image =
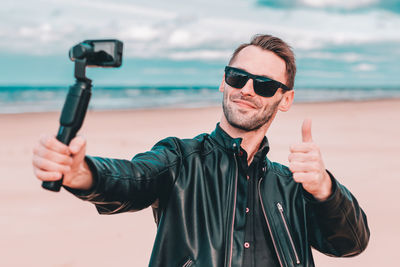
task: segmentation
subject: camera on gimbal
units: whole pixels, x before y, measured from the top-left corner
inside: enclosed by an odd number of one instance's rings
[[[110,40],[86,40],[78,44],[71,48],[69,52],[69,56],[72,61],[81,60],[85,60],[88,67],[117,67],[121,66],[122,62],[122,51],[123,45],[121,41],[112,39],[114,40],[108,39]]]
[[[76,79],[75,84],[70,87],[60,117],[60,126],[56,138],[63,143],[68,145],[75,136],[81,127],[86,114],[91,94],[92,81],[86,77],[86,67],[119,67],[122,63],[122,56],[123,44],[121,41],[113,39],[107,39],[103,40],[86,40],[76,45],[70,49],[69,54],[70,59],[75,62],[74,71],[74,75]],[[43,188],[56,192],[61,189],[63,177],[59,181],[46,181],[41,184]]]

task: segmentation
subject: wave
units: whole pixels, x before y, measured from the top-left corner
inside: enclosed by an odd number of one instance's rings
[[[222,100],[222,96],[217,87],[203,86],[144,86],[124,86],[120,87],[96,87],[92,89],[92,97],[88,109],[97,110],[130,109],[140,109],[170,107],[202,107],[219,105]],[[15,113],[36,112],[61,111],[69,88],[56,86],[4,86],[0,88],[0,113]],[[357,88],[295,88],[295,102],[321,102],[344,101],[358,101],[393,98],[400,98],[400,88],[365,88],[361,87]]]

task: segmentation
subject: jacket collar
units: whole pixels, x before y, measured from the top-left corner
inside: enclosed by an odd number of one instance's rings
[[[233,138],[228,134],[220,127],[220,123],[217,123],[215,130],[209,135],[218,143],[218,144],[226,149],[226,150],[231,151],[235,153],[239,153],[241,148],[240,146],[242,141],[242,138]],[[257,153],[260,157],[261,158],[265,157],[269,150],[269,146],[268,139],[264,136],[259,149]]]

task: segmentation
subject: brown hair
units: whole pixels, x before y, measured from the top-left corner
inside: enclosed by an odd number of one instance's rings
[[[279,38],[269,35],[256,34],[251,40],[250,43],[245,43],[240,45],[234,52],[229,62],[229,66],[233,62],[241,50],[246,47],[252,45],[262,48],[264,50],[270,51],[274,53],[285,61],[286,65],[286,75],[287,83],[286,85],[293,90],[296,71],[296,66],[294,53],[289,45]]]

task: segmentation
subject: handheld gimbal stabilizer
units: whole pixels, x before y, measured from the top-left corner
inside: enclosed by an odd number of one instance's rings
[[[123,42],[116,40],[86,40],[71,48],[69,52],[70,59],[75,62],[75,69],[74,74],[76,81],[74,85],[70,86],[69,91],[64,104],[60,118],[60,126],[56,138],[63,143],[67,145],[69,144],[81,127],[85,117],[91,94],[91,80],[86,77],[86,67],[117,67],[121,66],[122,60],[122,54]],[[42,187],[49,190],[57,192],[60,190],[63,177],[61,180],[49,182],[43,182]]]

